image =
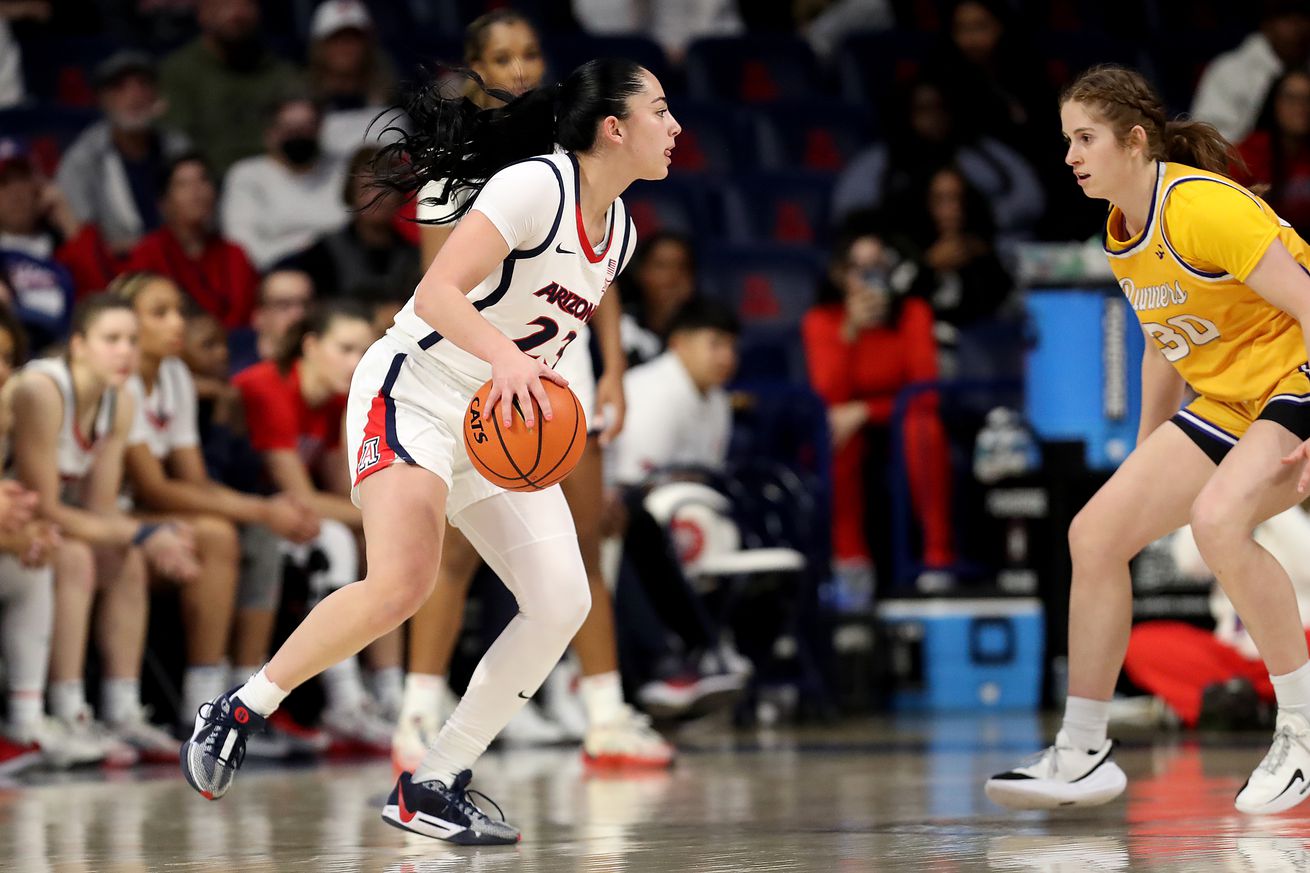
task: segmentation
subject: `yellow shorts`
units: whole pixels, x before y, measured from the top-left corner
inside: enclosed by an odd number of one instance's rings
[[[1260,399],[1247,401],[1222,401],[1201,395],[1170,419],[1186,433],[1218,464],[1256,419],[1275,421],[1303,440],[1310,439],[1310,364],[1304,364],[1279,379]]]

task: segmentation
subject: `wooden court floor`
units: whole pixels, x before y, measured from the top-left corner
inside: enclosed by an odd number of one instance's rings
[[[491,752],[480,764],[474,783],[498,802],[525,834],[518,847],[465,849],[406,835],[383,824],[377,815],[391,779],[386,761],[245,769],[230,795],[215,804],[197,798],[172,768],[30,776],[0,786],[0,870],[38,873],[85,871],[393,871],[399,873],[570,871],[605,873],[632,871],[838,871],[1049,871],[1298,871],[1310,869],[1310,808],[1264,819],[1245,818],[1233,809],[1231,799],[1267,747],[1267,736],[1130,735],[1117,755],[1131,779],[1127,797],[1103,808],[1081,812],[1012,814],[990,804],[982,793],[982,779],[1035,748],[1044,729],[1033,716],[848,723],[838,728],[741,732],[702,727],[677,738],[686,752],[672,773],[634,777],[589,775],[571,750]]]

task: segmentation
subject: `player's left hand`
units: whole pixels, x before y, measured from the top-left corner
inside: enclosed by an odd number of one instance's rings
[[[1282,459],[1282,463],[1291,465],[1296,464],[1302,464],[1301,473],[1297,485],[1298,493],[1305,494],[1310,486],[1310,440],[1307,440]]]
[[[600,435],[599,440],[602,447],[608,446],[620,433],[624,424],[626,408],[623,387],[623,378],[621,373],[606,373],[597,381],[596,396],[596,410],[604,424],[604,429]]]

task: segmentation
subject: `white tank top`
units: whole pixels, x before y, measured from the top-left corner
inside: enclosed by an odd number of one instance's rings
[[[531,158],[509,166],[494,175],[478,195],[471,209],[481,212],[498,228],[511,250],[505,260],[467,295],[481,314],[524,351],[555,367],[571,344],[579,343],[577,352],[585,353],[586,329],[606,288],[630,261],[636,241],[635,230],[621,199],[616,199],[607,212],[605,237],[595,248],[587,243],[579,203],[579,175],[575,156],[565,153]],[[411,341],[450,370],[478,385],[491,377],[490,365],[442,336],[416,314],[412,295],[389,330]]]
[[[112,389],[107,390],[102,397],[95,418],[91,434],[83,435],[77,423],[75,396],[72,377],[67,361],[63,357],[35,359],[24,366],[23,371],[45,374],[55,382],[62,396],[64,410],[58,436],[57,457],[58,469],[66,490],[72,486],[80,484],[93,465],[106,438],[113,429],[118,394]]]

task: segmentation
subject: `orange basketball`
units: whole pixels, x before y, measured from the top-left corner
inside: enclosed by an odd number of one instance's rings
[[[535,426],[529,430],[516,400],[514,407],[512,426],[505,428],[499,415],[486,407],[486,399],[491,389],[491,380],[484,383],[471,400],[465,415],[464,439],[468,455],[473,465],[486,479],[503,488],[514,491],[537,491],[559,483],[574,469],[586,445],[587,428],[585,414],[577,398],[570,389],[542,378],[541,383],[550,401],[553,417],[551,421],[544,420],[538,402],[533,398]]]

